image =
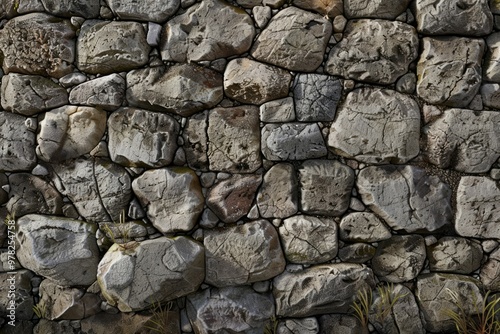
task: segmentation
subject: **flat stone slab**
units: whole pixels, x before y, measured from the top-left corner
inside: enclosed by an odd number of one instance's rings
[[[125,93],[125,79],[121,76],[117,74],[113,74],[101,77],[85,82],[74,87],[69,94],[69,100],[71,104],[83,105],[101,108],[107,110],[114,110],[120,107],[124,101]]]
[[[181,1],[179,0],[158,1],[154,0],[143,0],[138,2],[131,0],[110,0],[107,4],[113,13],[115,13],[121,20],[132,20],[152,22],[162,23],[172,16],[179,9]]]
[[[376,1],[368,0],[344,0],[344,15],[348,18],[373,18],[393,20],[401,14],[405,12],[411,0],[380,0]]]
[[[350,242],[376,242],[385,240],[391,237],[391,233],[389,228],[374,214],[369,212],[352,212],[343,217],[339,225],[339,235],[340,239]]]

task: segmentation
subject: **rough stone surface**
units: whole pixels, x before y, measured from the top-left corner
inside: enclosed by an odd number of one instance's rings
[[[386,84],[394,83],[399,77],[407,72],[409,64],[418,57],[418,37],[415,28],[407,24],[395,21],[377,20],[362,20],[348,21],[342,41],[334,46],[330,52],[326,66],[326,70],[329,74],[342,76],[346,78],[373,83]],[[391,40],[385,37],[391,35]]]
[[[349,244],[339,249],[338,254],[339,259],[343,262],[352,263],[357,263],[361,264],[366,262],[372,259],[376,252],[376,248],[369,244],[363,243],[355,243],[353,244]]]
[[[272,18],[268,25],[262,32],[257,39],[251,51],[251,55],[257,60],[279,66],[289,70],[296,71],[310,72],[319,67],[323,60],[323,54],[332,33],[332,24],[319,14],[314,14],[292,6],[282,10]]]
[[[261,29],[265,27],[269,21],[272,15],[272,11],[270,7],[268,6],[256,6],[252,8],[252,13],[257,27],[261,28]]]
[[[404,166],[389,165],[380,167],[371,166],[360,171],[357,181],[357,186],[363,202],[375,213],[379,215],[392,229],[409,233],[419,232],[426,233],[432,233],[451,223],[452,216],[451,203],[451,189],[436,176],[428,175],[423,169],[413,166]]]
[[[181,231],[189,231],[194,227],[203,210],[204,203],[204,199],[198,177],[191,169],[183,167],[175,167],[150,170],[148,170],[132,182],[132,187],[134,192],[143,206],[147,209],[147,214],[154,226],[164,233],[171,233]],[[157,189],[162,189],[161,193]]]
[[[0,171],[18,171],[29,170],[36,166],[35,142],[36,136],[34,132],[27,123],[29,119],[23,116],[0,111]]]
[[[220,230],[210,230],[205,232],[204,244],[206,251],[206,276],[205,281],[213,286],[220,287],[243,285],[254,282],[266,280],[275,277],[284,270],[286,262],[281,248],[278,234],[272,224],[264,220],[249,222],[241,225]]]
[[[184,145],[183,146],[186,156],[187,163],[190,168],[197,169],[204,171],[208,170],[209,165],[207,152],[208,150],[208,136],[206,130],[208,126],[208,110],[194,115],[189,118],[188,119],[184,128],[182,137],[184,141]]]
[[[17,258],[23,267],[33,271],[37,274],[52,279],[60,286],[89,286],[95,281],[99,259],[99,253],[95,237],[96,227],[92,224],[81,221],[53,216],[47,216],[32,214],[21,217],[18,221],[16,235],[16,242],[19,246],[16,253]]]
[[[355,316],[346,314],[328,314],[319,316],[319,321],[320,329],[319,334],[329,334],[333,333],[340,334],[357,334],[364,333],[363,331],[364,329],[357,318]]]
[[[191,62],[212,60],[242,54],[250,49],[255,33],[255,29],[249,15],[240,9],[218,0],[207,0],[191,7],[183,14],[171,19],[164,27],[160,46],[161,56],[164,61]]]
[[[127,75],[127,86],[126,97],[130,105],[146,109],[178,114],[184,117],[189,116],[199,111],[210,108],[218,104],[222,100],[223,94],[223,84],[222,75],[214,71],[194,65],[187,64],[183,64],[168,68],[162,67],[153,67],[129,72]]]
[[[298,182],[293,165],[286,163],[279,163],[270,168],[264,176],[262,186],[261,186],[256,199],[260,214],[265,218],[285,218],[291,216],[297,212],[298,208]]]
[[[338,109],[336,121],[331,125],[328,145],[334,153],[370,164],[405,163],[415,157],[419,152],[420,122],[420,114],[418,105],[412,98],[392,90],[373,88],[361,88],[353,91],[348,94],[344,105]]]
[[[69,17],[73,16],[77,16],[85,18],[94,18],[98,16],[100,7],[99,4],[99,0],[40,0],[43,5],[44,9],[51,14],[58,16]]]
[[[480,279],[486,290],[494,291],[500,291],[500,253],[499,249],[497,249],[491,253],[488,260],[485,262],[481,268],[480,275]]]
[[[500,84],[496,83],[486,83],[481,86],[480,91],[481,96],[484,106],[489,107],[495,109],[500,109]]]
[[[127,332],[142,334],[150,330],[145,328],[145,326],[154,327],[151,321],[157,321],[158,319],[147,313],[124,313],[112,314],[103,312],[81,320],[80,326],[74,334],[107,334],[111,327],[115,333],[129,333]],[[159,314],[168,318],[168,323],[165,327],[169,334],[180,334],[179,323],[179,312],[175,309],[167,310]],[[35,334],[54,333],[64,333],[73,334],[67,330],[56,330],[43,330]],[[65,323],[61,321],[59,322],[52,322],[56,324]]]
[[[195,241],[183,236],[172,238],[163,237],[138,243],[132,245],[128,244],[123,245],[124,249],[117,244],[113,245],[104,256],[99,264],[97,275],[97,280],[104,296],[110,305],[115,305],[123,312],[135,311],[147,308],[156,303],[160,303],[184,296],[197,290],[204,278],[205,267],[203,246]]]
[[[15,302],[15,327],[6,328],[16,328],[19,324],[20,320],[30,320],[34,314],[33,310],[34,302],[33,300],[31,278],[35,275],[30,270],[22,269],[14,272],[14,275],[10,269],[8,273],[0,273],[0,300],[0,316],[11,321],[11,314],[12,304],[8,303],[13,299]],[[12,299],[8,295],[14,293],[14,298]],[[20,331],[19,334],[24,334],[27,332]],[[12,286],[16,287],[13,289],[10,287]]]
[[[343,217],[339,226],[339,236],[343,241],[354,242],[376,242],[385,240],[391,237],[391,232],[375,214],[368,212],[353,212]]]
[[[498,69],[498,64],[500,61],[500,33],[494,33],[489,35],[486,41],[488,48],[486,55],[484,67],[484,79],[488,81],[496,82],[496,83],[500,82],[500,72]]]
[[[480,268],[483,255],[481,244],[477,242],[463,238],[449,236],[451,237],[444,237],[438,240],[437,243],[430,245],[427,249],[427,253],[429,261],[429,266],[431,271],[450,272],[460,274],[469,274]]]
[[[292,4],[297,7],[307,10],[313,11],[325,16],[332,18],[342,14],[344,9],[343,0],[293,0]]]
[[[278,324],[277,331],[278,334],[300,334],[298,333],[307,334],[317,334],[319,331],[319,325],[317,319],[314,317],[308,317],[310,318],[296,319],[286,319]]]
[[[175,119],[168,115],[160,113],[139,109],[126,107],[118,110],[110,115],[108,122],[108,147],[111,159],[115,162],[126,166],[135,167],[160,167],[168,165],[173,161],[174,155],[177,148],[177,137],[179,133],[179,125]]]
[[[348,18],[373,18],[386,19],[390,20],[394,19],[404,12],[407,8],[411,0],[378,0],[374,1],[366,0],[344,0],[344,15]]]
[[[173,15],[177,11],[180,6],[180,0],[172,0],[162,1],[148,0],[139,2],[131,0],[109,0],[107,3],[113,13],[115,13],[121,20],[133,20],[157,22],[160,23],[165,21]]]
[[[295,109],[293,99],[291,96],[286,98],[272,101],[265,103],[260,106],[260,119],[262,122],[275,123],[286,122],[290,122],[295,120]]]
[[[121,106],[123,102],[125,94],[125,82],[124,78],[117,74],[109,75],[85,82],[73,88],[69,95],[69,100],[71,104],[83,105],[97,107],[107,110],[114,110]]]
[[[430,103],[437,104],[441,104],[453,107],[466,107],[472,100],[477,93],[480,87],[482,70],[481,65],[481,59],[485,50],[485,44],[484,40],[459,37],[426,37],[422,39],[423,50],[420,57],[417,67],[417,94],[423,99]]]

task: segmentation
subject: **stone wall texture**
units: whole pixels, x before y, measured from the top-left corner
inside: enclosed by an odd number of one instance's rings
[[[382,333],[399,334],[452,333],[456,330],[449,311],[457,311],[457,302],[469,316],[478,312],[474,306],[500,292],[500,0],[0,0],[0,218],[7,224],[0,224],[0,334],[206,333],[227,334],[349,334]],[[372,291],[373,301],[366,327],[357,319],[352,306],[361,291]],[[384,299],[379,288],[386,286],[397,299],[383,318]]]

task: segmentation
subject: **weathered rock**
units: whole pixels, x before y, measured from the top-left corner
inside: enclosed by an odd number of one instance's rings
[[[319,334],[329,334],[333,333],[340,334],[356,334],[365,333],[363,328],[359,321],[355,316],[347,314],[328,314],[322,315],[319,318],[320,329]]]
[[[195,241],[183,236],[172,238],[163,237],[138,243],[134,242],[122,245],[114,244],[103,257],[98,267],[97,278],[102,294],[111,305],[115,305],[123,312],[135,311],[147,308],[153,305],[178,298],[184,296],[197,290],[203,281],[205,275],[204,250],[203,246]]]
[[[57,333],[74,334],[80,334],[81,332],[79,326],[74,322],[69,320],[53,321],[48,320],[42,318],[36,325],[33,329],[33,334]],[[108,329],[109,331],[109,326]]]
[[[339,226],[339,236],[343,241],[356,242],[376,242],[385,240],[391,237],[391,232],[377,216],[372,213],[366,212],[353,212],[343,217]]]
[[[396,283],[410,281],[416,277],[423,268],[426,257],[426,251],[424,239],[421,235],[396,235],[388,239],[380,242],[375,255],[372,260],[372,268],[374,272],[381,280]]]
[[[293,165],[286,163],[279,163],[270,168],[264,176],[262,185],[257,196],[257,203],[261,216],[265,218],[285,218],[291,216],[297,212],[298,208],[298,183]]]
[[[223,84],[222,75],[212,70],[189,64],[183,64],[168,68],[162,67],[154,67],[132,71],[127,74],[127,86],[126,97],[130,105],[146,109],[158,111],[175,113],[184,117],[189,116],[199,111],[210,108],[218,104],[223,99]]]
[[[263,333],[264,328],[274,314],[274,304],[271,297],[267,295],[257,293],[249,287],[244,286],[240,287],[231,287],[219,289],[215,288],[207,289],[188,296],[186,302],[187,313],[195,333],[205,334],[218,332],[223,333],[246,334],[256,334]]]
[[[297,319],[286,319],[280,322],[277,328],[277,334],[317,334],[319,331],[319,325],[317,320],[314,316],[309,318]]]
[[[36,149],[38,157],[43,160],[49,162],[56,162],[76,158],[88,153],[97,145],[103,136],[106,129],[106,112],[100,109],[89,107],[64,106],[45,113],[43,120],[40,123],[40,130],[37,139],[38,145]]]
[[[304,123],[285,123],[283,124],[267,124],[262,128],[261,143],[262,153],[266,159],[275,161],[292,160],[301,160],[317,158],[326,156],[327,152],[325,143],[318,125],[315,123],[308,124]]]
[[[423,152],[426,159],[441,168],[452,168],[458,171],[469,173],[476,173],[487,172],[500,155],[500,134],[496,130],[500,123],[500,113],[493,111],[475,111],[463,109],[449,109],[440,117],[423,128]]]
[[[123,102],[125,94],[125,82],[124,78],[117,74],[112,74],[107,76],[102,77],[80,84],[72,89],[69,95],[69,100],[71,104],[84,105],[98,107],[107,110],[114,110],[121,106]]]
[[[27,74],[35,74],[52,76],[58,78],[72,72],[75,55],[75,31],[68,20],[60,19],[44,13],[33,13],[13,18],[8,21],[0,32],[0,48],[3,54],[3,69],[6,73],[15,72]]]
[[[155,227],[164,233],[171,233],[181,231],[190,231],[195,225],[199,217],[203,210],[204,203],[204,199],[198,177],[191,169],[182,167],[174,167],[172,168],[166,168],[150,170],[146,171],[132,182],[132,187],[134,192],[143,206],[147,209],[147,215]],[[162,192],[157,190],[162,188]]]
[[[9,321],[14,320],[17,328],[19,320],[31,320],[34,314],[33,309],[34,303],[32,293],[31,279],[34,275],[31,271],[24,269],[14,271],[10,270],[6,273],[0,273],[0,316]],[[16,301],[13,310],[12,304],[8,303],[12,300]],[[6,334],[11,332],[5,331],[5,326],[0,331]],[[23,334],[27,332],[21,332],[18,334]],[[13,298],[9,295],[14,294]]]
[[[305,317],[318,314],[335,313],[345,313],[349,310],[357,291],[368,288],[371,289],[375,284],[372,270],[363,265],[343,263],[338,264],[320,265],[311,267],[295,273],[285,272],[273,280],[273,293],[276,303],[276,315],[284,317]]]
[[[500,109],[500,84],[496,83],[486,83],[481,86],[480,91],[481,96],[484,106],[489,107],[495,109]]]
[[[372,259],[376,252],[376,248],[369,244],[363,243],[355,243],[353,244],[349,244],[339,249],[338,254],[339,259],[343,262],[353,263],[357,263],[361,264],[366,262]]]
[[[417,66],[417,94],[429,103],[438,104],[454,107],[466,107],[472,100],[479,90],[481,82],[481,62],[485,48],[485,42],[481,39],[474,39],[459,37],[449,37],[426,37],[422,39],[423,49],[420,59]]]
[[[180,334],[179,323],[179,312],[176,308],[168,310],[168,306],[162,306],[165,312],[161,312],[157,316],[146,313],[121,313],[114,314],[103,312],[81,320],[80,324],[81,326],[76,334],[108,334],[111,327],[114,333],[130,333],[145,334],[149,332],[156,332],[146,328],[151,327],[159,330],[163,330],[170,334]],[[156,328],[155,323],[159,321],[163,321],[162,317],[168,318],[164,328]],[[71,332],[61,331],[43,331],[37,334],[52,333],[65,333],[72,334]]]
[[[493,291],[500,291],[500,253],[499,248],[491,253],[487,261],[482,265],[480,273],[480,279],[486,290]]]
[[[54,172],[54,182],[60,193],[68,197],[72,202],[78,211],[86,220],[91,222],[108,221],[117,221],[122,210],[127,209],[131,196],[131,182],[130,177],[124,168],[107,160],[98,158],[94,161],[81,159],[72,160],[56,165],[52,165]]]
[[[160,46],[161,56],[164,61],[187,62],[208,61],[242,54],[249,50],[255,34],[255,30],[252,20],[246,12],[219,0],[207,0],[191,7],[184,13],[167,22],[164,28]]]
[[[78,39],[77,46],[77,66],[81,71],[94,74],[109,74],[115,72],[128,71],[142,66],[148,63],[150,47],[147,42],[145,30],[141,24],[136,22],[87,20],[82,26]]]
[[[23,267],[33,271],[37,274],[52,279],[60,286],[89,286],[95,281],[99,259],[99,252],[95,238],[96,226],[85,222],[61,217],[30,214],[19,218],[17,223],[16,242],[18,246],[16,256]]]
[[[349,167],[337,161],[327,160],[310,160],[302,163],[299,169],[300,195],[300,205],[302,212],[310,214],[332,216],[341,216],[349,207],[351,191],[354,183],[354,171]]]
[[[217,287],[222,287],[246,284],[273,278],[283,272],[286,262],[281,248],[278,234],[272,224],[264,220],[260,220],[220,230],[211,230],[205,231],[204,243],[206,252],[206,282]]]
[[[177,11],[180,6],[180,0],[157,1],[153,0],[149,0],[137,2],[132,0],[109,0],[107,3],[113,13],[123,20],[132,20],[157,22],[160,23],[165,21],[173,15]]]
[[[344,9],[343,0],[293,0],[292,4],[297,7],[307,10],[313,11],[325,16],[332,18],[342,14]]]
[[[342,90],[342,86],[339,79],[331,76],[318,74],[299,74],[295,79],[293,89],[296,115],[298,121],[310,122],[311,121],[333,121],[336,113],[338,103],[341,97]]]
[[[40,76],[11,73],[2,77],[1,92],[1,105],[6,110],[28,116],[34,115],[42,111],[55,108],[64,105],[68,103],[68,95],[65,89],[47,78]]]
[[[40,178],[27,173],[16,173],[9,176],[10,191],[9,194],[9,200],[6,206],[9,212],[15,213],[19,217],[23,216],[30,213],[34,213],[54,215],[61,215],[63,203],[62,197],[55,188],[44,180]]]
[[[238,173],[252,173],[261,166],[260,147],[259,109],[254,106],[240,106],[231,108],[217,108],[210,111],[208,115],[208,157],[210,170]]]
[[[295,120],[295,111],[293,99],[291,96],[286,98],[272,101],[265,103],[260,106],[260,120],[263,122],[273,123],[286,122],[290,122]]]
[[[254,6],[252,10],[252,15],[253,13],[254,20],[257,26],[258,27],[262,29],[267,25],[272,16],[272,11],[270,7],[268,6]]]
[[[420,121],[420,114],[418,105],[412,98],[392,90],[373,88],[360,88],[349,93],[344,103],[337,112],[337,118],[331,127],[328,144],[334,153],[370,164],[405,163],[419,154]]]
[[[173,161],[174,155],[177,148],[177,137],[179,133],[179,125],[173,117],[165,114],[139,109],[126,107],[122,108],[111,114],[108,121],[108,147],[111,159],[115,162],[126,166],[135,167],[160,167],[168,165]]]
[[[77,16],[85,18],[94,18],[99,16],[100,4],[99,0],[44,0],[40,0],[43,6],[48,13],[58,16],[68,17]]]
[[[452,236],[439,239],[437,243],[428,246],[427,253],[429,260],[429,266],[431,271],[450,272],[460,274],[469,274],[480,268],[483,255],[481,244],[475,241],[457,237],[450,237]]]
[[[386,84],[394,83],[399,77],[407,72],[409,64],[418,57],[418,37],[415,28],[407,24],[398,21],[376,20],[363,19],[348,22],[342,40],[331,49],[325,69],[329,74],[342,76],[346,78],[373,83]],[[385,36],[391,36],[390,40]]]
[[[262,175],[243,175],[235,174],[228,179],[220,182],[208,190],[207,197],[207,205],[220,219],[226,223],[233,223],[244,216],[248,213],[254,200],[258,188],[262,180]]]
[[[485,59],[484,68],[483,78],[488,81],[496,82],[496,83],[500,82],[500,72],[497,67],[500,60],[500,33],[493,33],[487,37],[486,41],[488,48]]]
[[[405,12],[411,0],[378,0],[374,1],[366,0],[344,0],[344,15],[348,18],[375,18],[393,20],[401,14]]]
[[[207,171],[209,167],[208,156],[207,154],[208,150],[208,136],[206,130],[208,126],[208,110],[194,115],[189,118],[188,119],[184,128],[182,137],[184,141],[183,147],[186,155],[187,164],[194,169],[198,169],[203,171]]]
[[[30,119],[22,116],[3,111],[0,111],[0,171],[17,171],[30,170],[36,165],[35,142],[36,136],[30,125]]]
[[[9,192],[3,189],[5,187],[9,186],[9,181],[7,175],[3,173],[0,173],[0,205],[5,204],[9,199]]]
[[[251,51],[251,55],[257,60],[279,66],[292,71],[312,72],[317,69],[322,62],[324,53],[332,32],[332,26],[330,22],[319,14],[314,14],[292,6],[278,12],[271,20],[268,25],[261,33],[257,39]]]
[[[293,263],[306,264],[316,264],[326,262],[332,260],[337,254],[338,247],[337,226],[335,222],[331,219],[322,219],[311,216],[298,215],[284,220],[283,225],[279,227],[279,232],[285,254],[287,260]]]
[[[265,102],[288,96],[288,90],[291,80],[291,76],[288,71],[245,58],[238,58],[230,61],[226,67],[224,74],[224,91],[227,96],[240,102],[260,105]]]
[[[372,211],[380,216],[394,231],[404,231],[408,233],[429,233],[437,231],[451,223],[452,216],[451,205],[451,189],[436,176],[430,176],[423,169],[413,166],[401,166],[389,165],[381,167],[367,167],[360,171],[357,181],[357,187],[364,203],[369,206]]]
[[[481,36],[490,33],[493,27],[493,18],[489,6],[489,0],[480,0],[463,2],[459,0],[452,0],[444,2],[437,2],[433,0],[421,0],[416,3],[416,11],[417,29],[422,33],[432,35],[446,35],[450,34],[472,36]]]
[[[413,73],[407,73],[398,79],[395,86],[396,90],[401,93],[412,94],[415,92],[417,79],[416,75]]]

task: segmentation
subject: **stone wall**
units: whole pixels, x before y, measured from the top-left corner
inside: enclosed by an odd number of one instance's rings
[[[0,0],[1,101],[0,122],[0,217],[8,217],[0,229],[1,255],[0,294],[0,333],[147,333],[160,312],[165,313],[165,333],[262,333],[266,325],[277,325],[277,333],[364,333],[350,306],[360,291],[373,291],[374,309],[382,303],[376,285],[390,287],[399,299],[386,317],[371,313],[369,331],[381,333],[451,333],[455,326],[446,310],[456,310],[451,290],[468,312],[489,292],[500,291],[500,112],[500,2],[495,0],[235,0],[227,3],[216,0]],[[9,279],[16,278],[16,327],[9,326]],[[15,240],[17,262],[10,258]]]

